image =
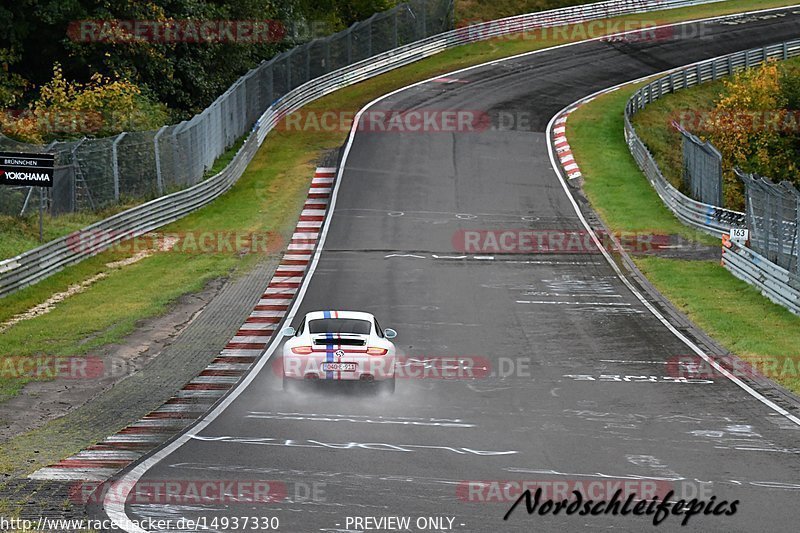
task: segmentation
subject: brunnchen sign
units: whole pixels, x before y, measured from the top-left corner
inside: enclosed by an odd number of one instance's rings
[[[22,154],[24,153],[0,152],[0,185],[53,187],[54,165],[54,154],[35,153]]]

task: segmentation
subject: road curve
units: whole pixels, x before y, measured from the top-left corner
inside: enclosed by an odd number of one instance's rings
[[[800,11],[786,10],[778,16],[750,16],[699,24],[702,38],[628,42],[593,41],[500,61],[396,92],[374,104],[370,110],[487,111],[497,127],[474,132],[364,132],[356,134],[346,158],[324,247],[297,314],[317,309],[358,309],[376,313],[383,326],[398,329],[397,346],[407,356],[485,361],[492,372],[469,379],[402,379],[391,398],[350,390],[284,394],[271,360],[225,410],[188,441],[145,471],[138,483],[162,480],[274,480],[284,483],[289,497],[279,503],[214,505],[131,502],[124,509],[131,519],[230,516],[277,516],[283,532],[364,531],[346,517],[411,516],[412,530],[448,531],[447,526],[415,529],[417,517],[452,517],[452,531],[567,531],[591,528],[636,531],[652,526],[652,517],[528,515],[520,508],[506,522],[502,519],[511,502],[482,502],[488,493],[469,490],[469,480],[587,483],[600,480],[649,480],[687,496],[741,501],[735,516],[696,516],[682,529],[679,516],[667,518],[660,530],[747,531],[794,531],[800,485],[799,428],[723,377],[684,383],[671,380],[665,362],[690,350],[643,306],[598,252],[476,257],[453,248],[459,230],[487,229],[580,230],[584,229],[550,164],[545,128],[554,114],[573,101],[608,86],[714,56],[794,38],[800,29]]]

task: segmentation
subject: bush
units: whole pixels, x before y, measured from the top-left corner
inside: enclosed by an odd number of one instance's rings
[[[55,139],[78,138],[85,136],[104,137],[127,131],[156,129],[169,121],[169,113],[165,105],[156,102],[130,81],[119,76],[109,77],[94,73],[86,84],[67,81],[63,76],[61,67],[57,62],[53,68],[53,78],[40,89],[38,98],[22,113],[6,113],[0,116],[0,126],[5,134],[23,142],[45,143]]]
[[[743,188],[732,170],[737,166],[748,172],[754,172],[778,181],[786,179],[797,183],[796,153],[793,147],[796,143],[797,132],[784,127],[791,116],[786,108],[789,101],[799,95],[794,79],[787,85],[783,84],[787,77],[773,60],[755,68],[742,71],[729,80],[724,80],[724,92],[717,101],[715,111],[708,126],[711,132],[710,139],[723,155],[725,206],[741,210],[744,206]]]
[[[11,67],[20,57],[7,48],[0,48],[0,107],[6,108],[15,105],[21,98],[28,83],[20,75],[11,71]]]
[[[791,69],[784,66],[781,70],[780,75],[780,84],[781,94],[784,101],[786,109],[791,110],[800,110],[800,77],[795,69]]]

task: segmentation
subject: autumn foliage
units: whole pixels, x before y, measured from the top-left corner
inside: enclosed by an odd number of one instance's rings
[[[57,139],[79,138],[83,136],[103,137],[126,131],[156,129],[169,121],[169,114],[166,107],[153,101],[134,83],[118,76],[110,77],[96,73],[92,75],[87,83],[70,82],[64,78],[60,64],[55,63],[52,79],[39,89],[38,97],[23,110],[11,111],[7,110],[0,115],[0,127],[5,135],[24,142],[44,143]]]
[[[758,67],[742,71],[729,80],[724,80],[724,91],[717,101],[715,111],[707,117],[706,136],[723,154],[724,194],[726,207],[742,209],[744,205],[743,188],[733,173],[733,168],[737,166],[745,170],[769,177],[775,181],[788,180],[798,184],[798,142],[800,135],[798,128],[796,111],[788,108],[794,98],[793,74],[781,69],[775,61],[769,61]]]

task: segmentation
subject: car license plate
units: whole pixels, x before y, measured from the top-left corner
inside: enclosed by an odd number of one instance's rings
[[[351,372],[356,371],[357,366],[356,363],[343,363],[323,363],[322,366],[323,371],[340,371]]]

